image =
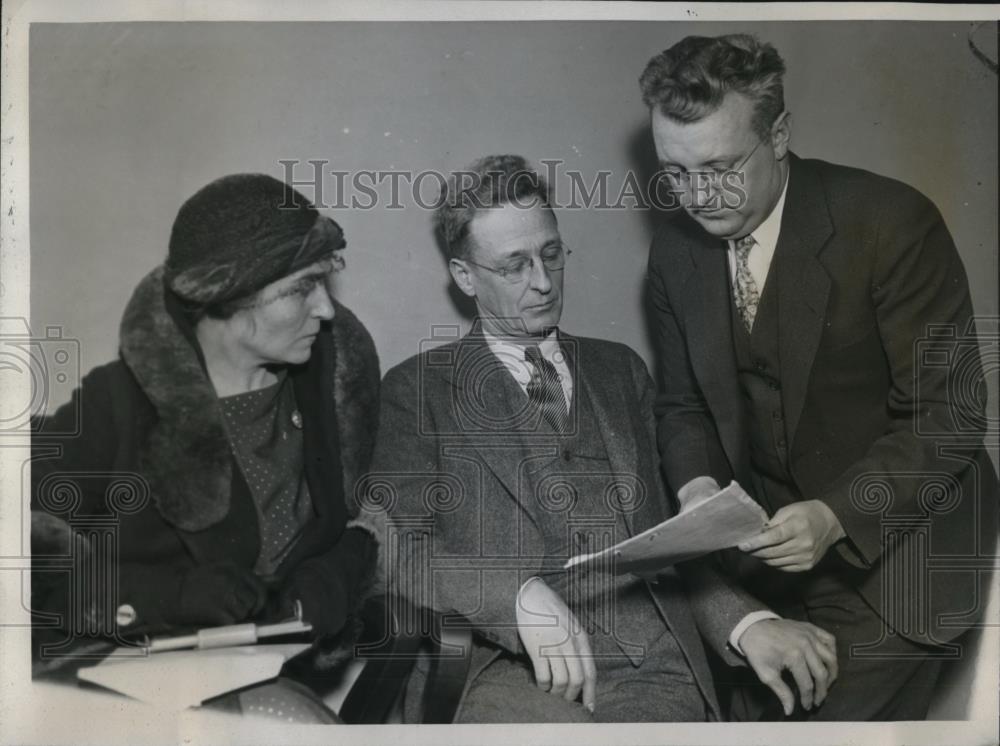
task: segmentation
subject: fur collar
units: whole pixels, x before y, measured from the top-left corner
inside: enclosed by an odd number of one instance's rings
[[[139,444],[139,470],[148,480],[157,509],[168,522],[185,531],[200,531],[222,520],[229,513],[232,461],[230,445],[222,423],[221,410],[190,330],[183,330],[166,305],[162,266],[141,280],[125,310],[120,329],[121,356],[156,411],[156,421],[144,443]],[[346,503],[351,514],[356,514],[353,497],[355,480],[366,471],[371,454],[377,421],[379,366],[371,336],[346,307],[334,302],[336,313],[331,329],[337,354],[332,380],[337,410]]]

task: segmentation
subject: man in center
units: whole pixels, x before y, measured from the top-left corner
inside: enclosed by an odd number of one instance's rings
[[[726,584],[705,564],[685,569],[686,578],[670,568],[651,578],[612,574],[610,568],[563,570],[569,556],[596,552],[665,520],[672,513],[660,478],[652,406],[655,390],[644,363],[633,350],[619,343],[571,336],[559,329],[568,249],[562,242],[546,184],[521,156],[485,157],[453,177],[436,216],[451,276],[460,291],[475,301],[477,316],[469,335],[418,354],[388,372],[382,386],[382,414],[369,487],[382,487],[387,521],[383,560],[392,590],[421,608],[463,615],[474,631],[471,669],[456,720],[462,722],[702,721],[720,718],[700,633],[729,661],[741,662],[732,649],[741,650],[758,675],[780,687],[783,668],[795,678],[806,706],[822,700],[837,671],[833,636],[810,624],[783,620],[743,621],[763,608],[746,593]],[[410,704],[418,701],[422,670],[419,664],[409,692]]]

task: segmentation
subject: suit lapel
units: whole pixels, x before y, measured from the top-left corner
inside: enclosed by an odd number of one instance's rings
[[[772,267],[778,290],[779,344],[783,404],[789,442],[793,440],[801,415],[811,370],[821,336],[830,290],[830,277],[818,256],[833,232],[822,185],[792,153],[788,188],[780,232]],[[717,426],[724,449],[738,476],[749,466],[744,441],[744,417],[734,350],[727,263],[727,243],[700,232],[700,237],[691,239],[690,252],[694,270],[690,282],[686,283],[687,337],[693,369]]]
[[[791,155],[790,175],[780,232],[772,267],[776,272],[778,296],[778,329],[783,408],[785,412],[788,441],[792,442],[800,419],[813,363],[822,333],[831,284],[830,277],[818,256],[833,232],[823,186],[803,165],[799,159]]]
[[[491,351],[483,336],[475,328],[459,344],[452,373],[454,415],[461,437],[455,442],[463,449],[468,447],[476,451],[481,460],[538,529],[538,524],[526,495],[525,470],[539,455],[539,448],[531,449],[526,436],[537,431],[538,412],[531,409],[526,395],[510,373]]]
[[[610,371],[605,371],[596,355],[587,355],[578,339],[559,331],[560,345],[574,377],[574,397],[577,401],[576,412],[580,411],[578,396],[587,396],[599,432],[603,441],[612,472],[619,477],[636,477],[638,468],[638,459],[635,450],[635,425],[629,415],[635,408],[629,408],[621,392],[621,383],[617,381]],[[622,513],[629,536],[635,533],[633,511],[623,509]]]
[[[686,336],[693,368],[704,397],[718,429],[723,448],[736,474],[741,474],[747,459],[745,451],[743,413],[733,341],[727,242],[705,235],[701,243],[690,246],[692,261],[695,269],[691,281],[686,284],[687,294],[684,307],[691,309],[686,318],[688,332]]]

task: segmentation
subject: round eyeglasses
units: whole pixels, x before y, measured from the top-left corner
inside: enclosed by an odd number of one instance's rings
[[[502,266],[496,267],[481,264],[471,260],[464,260],[468,263],[496,274],[511,284],[519,284],[523,282],[529,277],[535,261],[533,257],[525,256],[519,256],[511,260]],[[563,270],[568,256],[572,253],[571,249],[560,243],[544,246],[539,254],[540,262],[547,271],[554,272]]]
[[[696,184],[718,188],[728,174],[734,174],[739,173],[765,141],[760,139],[747,155],[735,165],[720,169],[701,169],[689,171],[682,169],[665,167],[661,171],[673,185],[686,189],[690,187],[693,177]]]

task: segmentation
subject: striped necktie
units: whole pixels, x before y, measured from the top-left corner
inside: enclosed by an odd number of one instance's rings
[[[756,242],[750,234],[734,241],[736,263],[734,297],[737,309],[749,333],[752,329],[759,303],[759,292],[748,265],[749,254]]]
[[[567,414],[565,399],[559,377],[554,365],[543,357],[538,345],[530,345],[525,348],[525,360],[534,367],[534,372],[527,387],[527,393],[530,401],[541,410],[544,417],[555,430],[560,432],[563,428]]]

